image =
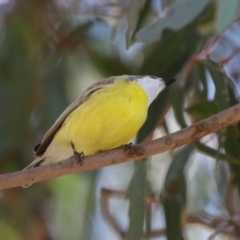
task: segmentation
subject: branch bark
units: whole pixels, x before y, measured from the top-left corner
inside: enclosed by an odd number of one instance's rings
[[[82,165],[73,157],[63,161],[48,165],[22,171],[9,173],[0,175],[0,190],[21,186],[42,181],[64,175],[77,172],[81,172],[107,166],[141,159],[176,148],[195,141],[206,135],[227,127],[236,124],[240,121],[240,103],[221,112],[201,121],[179,131],[146,143],[142,143],[132,147],[121,148],[99,153],[94,155],[84,157]]]

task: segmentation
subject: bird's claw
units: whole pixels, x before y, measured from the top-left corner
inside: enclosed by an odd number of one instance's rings
[[[131,142],[127,144],[125,144],[121,146],[124,150],[129,151],[135,147],[135,145]]]
[[[83,162],[84,154],[83,152],[78,153],[80,152],[76,151],[74,144],[71,142],[71,146],[73,150],[74,156],[77,160],[78,164],[79,162],[82,167]]]
[[[74,157],[76,158],[78,163],[80,163],[81,167],[83,163],[83,160],[84,156],[85,156],[83,152],[80,152],[80,153],[76,151],[74,151]]]

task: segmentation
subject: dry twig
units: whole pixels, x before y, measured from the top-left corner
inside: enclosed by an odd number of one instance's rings
[[[42,181],[64,175],[76,172],[81,172],[115,164],[127,162],[144,158],[176,148],[192,142],[196,141],[206,135],[227,127],[236,124],[240,121],[240,103],[221,112],[174,133],[168,135],[146,143],[142,143],[132,147],[133,148],[121,148],[109,151],[103,152],[93,155],[85,157],[82,165],[73,157],[67,160],[44,166],[17,172],[0,175],[0,190],[11,188],[24,185]]]

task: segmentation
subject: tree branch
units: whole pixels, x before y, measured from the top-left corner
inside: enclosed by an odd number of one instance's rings
[[[64,175],[77,172],[81,172],[120,163],[127,162],[144,158],[176,148],[195,141],[206,135],[227,127],[236,124],[240,121],[240,103],[212,116],[179,131],[146,143],[142,143],[132,147],[131,146],[98,153],[94,155],[84,157],[82,166],[73,156],[67,160],[39,167],[18,172],[14,172],[0,175],[0,190],[11,188],[24,185],[42,181]]]

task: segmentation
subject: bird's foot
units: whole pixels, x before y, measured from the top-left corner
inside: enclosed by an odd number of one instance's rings
[[[81,167],[82,166],[84,157],[85,156],[83,152],[80,152],[80,153],[76,151],[74,151],[74,156],[77,160],[79,164],[80,162]]]
[[[77,160],[78,164],[79,162],[81,166],[83,164],[83,160],[84,156],[85,156],[83,152],[80,152],[79,154],[78,150],[77,152],[74,145],[71,141],[71,146],[73,150],[74,156]]]
[[[130,143],[122,145],[121,148],[122,148],[127,151],[131,151],[135,146],[131,141]]]
[[[130,142],[131,143],[126,144],[121,146],[127,154],[127,155],[132,156],[142,156],[145,152],[143,148],[141,146],[137,145],[134,144]]]

